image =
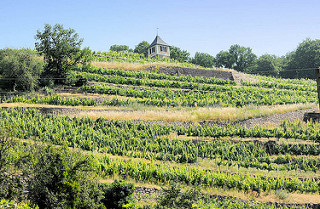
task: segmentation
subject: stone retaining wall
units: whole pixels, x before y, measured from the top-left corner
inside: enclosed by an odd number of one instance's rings
[[[134,193],[134,198],[139,200],[148,199],[148,196],[152,195],[153,197],[151,198],[156,198],[161,192],[161,190],[155,188],[137,187]],[[272,205],[276,207],[277,208],[281,208],[286,207],[290,208],[294,207],[294,208],[298,207],[305,208],[317,209],[320,208],[320,204],[304,204],[288,203],[268,202],[264,203],[267,205]],[[241,199],[229,196],[219,195],[209,195],[209,198],[218,202],[222,202],[226,200],[233,202],[246,202],[246,201]],[[251,201],[253,203],[257,203],[259,202]]]

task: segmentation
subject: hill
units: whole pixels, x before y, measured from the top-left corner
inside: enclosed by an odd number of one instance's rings
[[[1,98],[0,123],[4,133],[29,143],[36,141],[44,143],[51,143],[57,146],[64,145],[93,155],[99,169],[98,174],[101,182],[110,182],[114,179],[124,179],[135,184],[140,188],[135,195],[140,206],[145,205],[156,204],[155,196],[161,186],[167,186],[172,182],[179,183],[188,189],[198,185],[203,193],[208,194],[217,208],[227,196],[226,204],[246,204],[252,206],[262,204],[261,208],[271,206],[279,201],[286,204],[298,204],[316,207],[320,202],[320,145],[320,128],[318,123],[301,122],[301,115],[308,111],[316,111],[317,94],[315,80],[295,80],[240,74],[232,70],[218,69],[204,69],[197,66],[188,66],[184,63],[172,63],[168,60],[150,60],[132,55],[126,57],[116,55],[95,56],[93,66],[79,66],[73,69],[68,78],[71,86],[58,86],[53,89],[45,88],[40,91],[26,94],[9,94]],[[80,78],[86,80],[83,85],[78,87],[74,85]]]

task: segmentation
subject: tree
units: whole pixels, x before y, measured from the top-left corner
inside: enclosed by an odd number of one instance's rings
[[[315,40],[307,39],[300,43],[295,51],[290,54],[289,61],[288,65],[286,70],[289,71],[290,70],[291,77],[298,78],[315,78],[315,74],[313,69],[307,70],[298,70],[300,69],[304,69],[315,68],[320,66],[320,40],[318,39]],[[292,70],[295,69],[299,69],[295,71]]]
[[[145,57],[149,56],[148,55],[148,48],[150,44],[146,41],[143,41],[139,43],[135,48],[133,52],[135,53],[144,54]]]
[[[111,48],[109,49],[110,51],[121,52],[132,52],[133,50],[128,47],[130,46],[124,45],[117,45],[115,44],[109,47]]]
[[[231,59],[231,54],[229,52],[225,51],[221,51],[216,55],[215,62],[216,60],[216,65],[217,67],[232,68],[232,63],[230,59]]]
[[[247,47],[243,47],[239,45],[235,44],[237,45],[232,45],[226,53],[226,51],[222,51],[217,54],[216,58],[216,62],[217,66],[223,66],[229,68],[234,69],[241,72],[245,72],[255,63],[257,56],[253,53],[251,48]]]
[[[80,63],[85,64],[90,60],[89,58],[91,54],[89,48],[80,49],[84,39],[80,39],[78,35],[74,29],[64,29],[62,25],[58,24],[54,25],[53,28],[50,24],[45,24],[43,33],[38,30],[35,37],[37,41],[35,45],[36,50],[42,55],[44,55],[44,59],[47,65],[46,65],[44,73],[42,77],[56,78],[55,83],[60,84],[64,83],[67,75],[71,68],[75,66]]]
[[[252,68],[252,72],[255,73],[262,75],[271,76],[278,76],[281,69],[280,61],[278,57],[274,55],[266,54],[261,56],[257,59],[257,60],[255,65]]]
[[[180,62],[188,62],[190,59],[190,54],[189,52],[185,50],[181,50],[179,47],[171,46],[170,47],[170,58],[174,59]]]
[[[245,72],[245,70],[249,67],[253,65],[257,57],[252,51],[252,49],[248,47],[243,47],[239,45],[232,45],[229,50],[229,52],[231,55],[231,60],[234,64],[234,69],[238,71]]]
[[[209,68],[213,67],[215,61],[214,57],[209,54],[205,53],[196,52],[195,55],[195,56],[191,61],[191,63],[205,67]]]
[[[0,73],[3,79],[1,87],[6,89],[10,89],[14,91],[18,90],[25,91],[29,91],[34,90],[37,86],[40,75],[43,70],[44,63],[41,59],[36,52],[30,49],[4,49],[0,51]]]
[[[286,55],[279,58],[279,62],[282,67],[281,71],[279,73],[280,77],[285,78],[290,78],[292,79],[297,77],[297,71],[291,69],[289,65],[292,61],[293,57],[295,53],[295,51],[293,51],[286,54]]]

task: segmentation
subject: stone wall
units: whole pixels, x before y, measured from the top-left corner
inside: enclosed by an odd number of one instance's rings
[[[189,75],[193,77],[197,77],[195,76],[202,77],[213,77],[226,80],[228,79],[231,80],[235,80],[232,71],[216,70],[195,69],[190,68],[172,67],[151,67],[144,69],[144,71],[162,73],[172,75],[180,76],[183,75]]]

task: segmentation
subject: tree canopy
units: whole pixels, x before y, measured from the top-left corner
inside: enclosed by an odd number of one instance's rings
[[[36,50],[42,55],[43,55],[47,65],[46,65],[43,77],[55,78],[55,83],[64,83],[66,76],[68,72],[71,68],[79,63],[85,63],[90,61],[89,56],[91,54],[88,48],[81,49],[83,39],[80,39],[78,35],[74,29],[64,29],[63,25],[57,24],[52,27],[51,25],[45,24],[43,32],[38,30],[35,37],[37,41],[35,45]]]
[[[130,46],[124,45],[119,45],[115,44],[109,47],[111,48],[109,49],[110,51],[121,52],[133,52],[133,50],[128,47]]]
[[[213,67],[215,60],[215,58],[209,54],[207,53],[196,52],[194,57],[191,61],[191,63],[205,67],[209,68]]]
[[[34,51],[30,49],[4,49],[0,51],[0,75],[2,76],[1,81],[1,88],[8,89],[15,91],[17,90],[24,91],[30,91],[35,89],[38,84],[38,80],[43,69],[44,63],[39,55]]]
[[[257,59],[256,64],[252,67],[253,71],[251,72],[256,73],[261,75],[272,76],[278,76],[282,68],[281,63],[281,58],[278,58],[276,55],[264,54]]]
[[[306,70],[306,69],[319,67],[320,65],[320,40],[318,39],[315,40],[307,39],[298,45],[298,46],[296,50],[292,52],[288,58],[288,65],[286,70],[290,70],[290,77],[295,78],[315,78],[315,74],[314,69]],[[294,69],[298,69],[296,71],[292,70]]]
[[[150,44],[146,41],[143,41],[139,43],[135,48],[133,52],[135,53],[144,54],[145,57],[149,56],[148,55],[148,48]]]
[[[252,66],[255,63],[257,56],[253,53],[251,48],[247,47],[244,47],[236,44],[231,46],[230,47],[228,51],[220,51],[216,56],[216,63],[217,67],[224,67],[234,69],[241,72],[245,72],[249,70],[247,69]]]
[[[174,59],[180,62],[188,62],[190,59],[190,53],[188,51],[180,49],[179,47],[171,46],[170,47],[170,58]]]

